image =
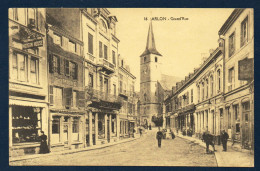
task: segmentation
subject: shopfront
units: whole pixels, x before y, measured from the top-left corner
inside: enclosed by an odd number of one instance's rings
[[[55,111],[51,110],[51,118],[50,122],[51,128],[50,126],[51,138],[51,151],[57,151],[67,149],[74,149],[83,148],[83,123],[83,119],[84,113],[77,112],[72,113],[74,112],[69,113],[68,111],[66,112],[59,110],[60,111],[55,110]]]
[[[48,116],[46,112],[47,105],[43,103],[39,103],[35,102],[35,103],[17,100],[10,99],[9,104],[9,143],[10,151],[9,155],[13,157],[18,156],[29,154],[35,154],[39,153],[40,139],[39,140],[40,131],[44,131],[48,137],[47,116]]]

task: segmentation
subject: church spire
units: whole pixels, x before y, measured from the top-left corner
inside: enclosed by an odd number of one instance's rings
[[[141,57],[149,54],[153,54],[157,55],[162,56],[157,50],[155,45],[155,41],[153,31],[152,22],[151,20],[149,27],[147,39],[146,49],[145,50],[142,54]]]

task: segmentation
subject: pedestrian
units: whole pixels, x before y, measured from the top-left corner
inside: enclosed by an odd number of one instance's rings
[[[171,128],[170,131],[172,138],[173,140],[175,138],[175,134],[174,133]]]
[[[156,138],[158,141],[158,147],[161,148],[161,142],[163,137],[163,133],[160,131],[160,127],[158,127],[158,131],[156,137]]]
[[[141,127],[139,128],[140,138],[142,135],[142,128]]]
[[[213,141],[214,139],[213,135],[210,134],[207,129],[206,129],[203,134],[202,137],[203,140],[206,144],[206,152],[207,154],[210,153],[209,146],[210,144],[215,152],[216,151],[214,145]]]
[[[226,130],[222,130],[221,133],[221,139],[223,147],[223,151],[227,151],[227,141],[229,137],[228,133],[226,132],[224,131]]]
[[[47,145],[47,137],[44,133],[44,131],[41,131],[42,136],[41,134],[40,138],[40,142],[41,140],[40,147],[40,153],[39,151],[40,154],[49,153],[49,149]]]

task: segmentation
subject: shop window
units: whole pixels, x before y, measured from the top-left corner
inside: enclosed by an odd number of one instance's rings
[[[88,34],[88,53],[92,54],[93,56],[93,35],[89,33]]]
[[[107,47],[108,46],[104,45],[104,58],[107,59],[108,59]]]
[[[234,115],[234,119],[236,123],[236,132],[240,132],[240,122],[239,109],[239,105],[234,105],[233,108]]]
[[[235,50],[235,32],[233,32],[229,37],[229,57],[230,57],[234,54]]]
[[[75,117],[73,119],[73,133],[79,133],[79,118]]]
[[[32,57],[30,63],[30,81],[35,84],[38,84],[39,80],[39,69],[38,71],[39,64],[39,60],[36,58]]]
[[[56,116],[53,116],[52,127],[52,134],[59,134],[60,132],[60,117]]]
[[[17,143],[30,142],[35,142],[39,141],[38,134],[38,132],[41,128],[41,109],[39,108],[30,107],[18,106],[12,106],[12,128],[13,134],[12,132],[13,138],[12,136],[14,145],[15,144]]]
[[[62,46],[62,36],[58,35],[59,34],[54,33],[53,38],[53,42],[56,44],[60,46]]]
[[[248,17],[247,17],[242,21],[241,26],[241,48],[248,40]]]
[[[99,41],[99,57],[102,58],[103,56],[102,42]]]

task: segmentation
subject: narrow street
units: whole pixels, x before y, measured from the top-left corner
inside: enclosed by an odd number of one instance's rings
[[[27,160],[23,161],[11,162],[10,165],[49,165],[70,166],[74,165],[79,166],[142,166],[213,166],[211,167],[217,166],[216,160],[214,155],[209,155],[205,154],[205,149],[198,145],[192,147],[192,150],[190,150],[189,145],[189,141],[185,140],[181,138],[177,137],[173,140],[162,140],[162,148],[157,148],[157,142],[155,138],[157,129],[153,129],[152,131],[148,131],[148,133],[143,135],[140,139],[122,144],[117,145],[101,149],[76,153],[57,156],[51,156]]]

